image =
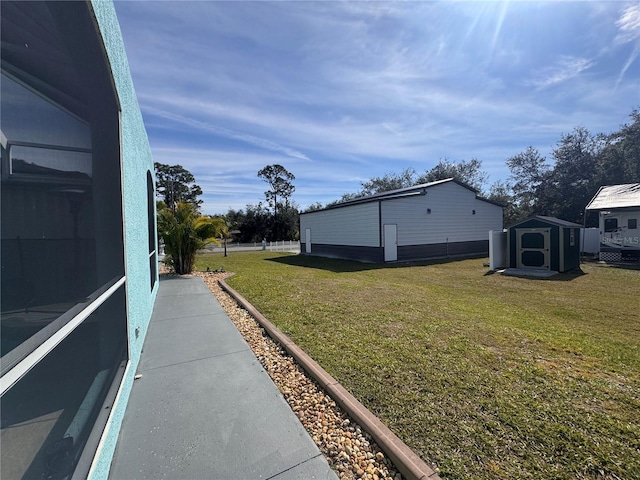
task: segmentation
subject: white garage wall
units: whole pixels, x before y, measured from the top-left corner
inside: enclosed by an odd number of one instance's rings
[[[301,243],[305,242],[306,229],[311,229],[312,244],[319,244],[380,247],[379,212],[378,202],[371,203],[363,204],[302,214],[300,218],[300,225]]]
[[[397,224],[398,246],[452,242],[458,242],[480,240],[487,240],[489,230],[502,230],[502,209],[496,205],[476,199],[475,193],[453,182],[428,187],[426,195],[406,197],[382,202],[382,224]],[[432,213],[427,213],[430,208]]]

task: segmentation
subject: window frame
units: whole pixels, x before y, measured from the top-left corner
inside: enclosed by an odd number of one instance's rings
[[[88,295],[85,301],[77,303],[43,328],[2,356],[2,364],[0,370],[0,397],[8,392],[38,365],[42,364],[52,352],[95,312],[118,292],[122,293],[122,311],[125,318],[119,317],[122,327],[115,337],[124,356],[118,363],[115,356],[106,363],[112,377],[109,386],[97,400],[92,408],[101,407],[94,422],[84,426],[80,438],[84,439],[78,447],[76,459],[72,465],[71,478],[85,478],[89,472],[100,440],[107,424],[118,392],[122,386],[125,370],[130,361],[129,323],[128,319],[129,305],[126,270],[126,257],[124,196],[122,134],[122,109],[111,66],[100,30],[90,1],[76,3],[68,9],[72,21],[80,21],[78,32],[67,33],[61,46],[69,42],[69,36],[87,37],[90,45],[86,50],[95,53],[99,50],[100,55],[89,68],[96,69],[89,74],[104,77],[95,91],[104,94],[108,89],[110,97],[98,104],[102,110],[91,110],[91,118],[96,119],[103,109],[109,116],[104,118],[109,128],[108,138],[114,137],[118,148],[95,147],[103,156],[113,158],[117,149],[118,158],[108,161],[109,167],[118,167],[119,201],[117,207],[109,211],[110,222],[117,223],[119,217],[121,226],[112,234],[123,249],[115,249],[104,258],[96,257],[96,263],[102,262],[115,252],[114,258],[122,265],[115,268],[117,275],[107,281],[110,268],[96,278],[96,290]],[[25,183],[45,181],[55,183],[56,177],[39,179],[37,175],[25,174],[12,175],[10,147],[15,145],[66,150],[75,150],[70,148],[7,140],[2,131],[3,156],[2,161],[2,181]],[[2,70],[30,90],[61,109],[67,110],[40,90],[40,86],[47,86],[47,76],[37,77],[37,85],[26,84],[14,73],[31,75],[3,59]],[[47,1],[47,8],[51,8],[53,21],[57,25],[68,6]],[[116,179],[111,176],[106,176],[103,184],[115,185]],[[92,192],[94,202],[101,200],[101,191]],[[78,60],[78,50],[71,50],[74,61]],[[86,120],[93,130],[97,128],[93,120]],[[66,178],[64,183],[74,183]]]
[[[155,206],[155,191],[153,177],[149,169],[147,172],[147,198],[148,230],[149,259],[150,275],[150,288],[153,292],[157,279],[157,248],[156,246],[157,232]]]
[[[52,322],[2,357],[2,367],[0,381],[0,397],[25,375],[63,340],[69,335],[122,286],[126,281],[126,275],[120,278],[116,277],[90,295],[87,302],[76,304]]]

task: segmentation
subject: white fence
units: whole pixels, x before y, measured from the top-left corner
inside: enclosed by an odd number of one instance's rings
[[[300,242],[293,240],[283,240],[285,241],[262,242],[244,243],[232,242],[228,242],[226,246],[227,252],[254,251],[278,251],[285,252],[300,253]],[[200,251],[208,253],[224,252],[225,247],[222,242],[219,246],[214,244],[210,244]]]
[[[500,231],[494,231],[492,229],[489,233],[489,246],[490,270],[495,270],[505,268],[507,263],[507,234],[506,230]]]
[[[584,253],[589,253],[594,254],[599,252],[600,239],[599,228],[581,228],[581,251]]]

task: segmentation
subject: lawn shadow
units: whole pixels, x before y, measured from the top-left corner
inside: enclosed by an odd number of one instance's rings
[[[544,278],[538,280],[555,281],[570,281],[588,274],[579,267],[569,271],[560,273],[556,275],[550,277]]]
[[[451,257],[409,262],[377,263],[367,263],[350,260],[332,258],[309,255],[290,255],[286,256],[265,259],[265,260],[293,266],[323,270],[335,273],[343,273],[374,270],[385,269],[404,268],[408,267],[433,265],[456,262],[457,261],[467,260],[471,257],[461,258]]]
[[[588,274],[582,270],[579,266],[578,268],[565,272],[543,277],[541,276],[528,275],[525,273],[519,274],[513,273],[509,275],[505,275],[500,272],[496,271],[490,270],[483,275],[486,276],[499,274],[506,277],[511,277],[518,278],[535,281],[570,281]]]

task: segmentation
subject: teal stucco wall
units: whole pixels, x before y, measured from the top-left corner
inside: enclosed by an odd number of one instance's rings
[[[147,213],[147,172],[150,171],[155,179],[153,162],[148,139],[134,89],[121,32],[112,0],[90,0],[106,50],[121,110],[121,146],[123,185],[125,260],[128,317],[129,361],[118,396],[112,410],[111,416],[100,444],[89,477],[93,479],[107,478],[123,417],[129,397],[158,288],[157,280],[152,292],[150,285],[149,247]]]

